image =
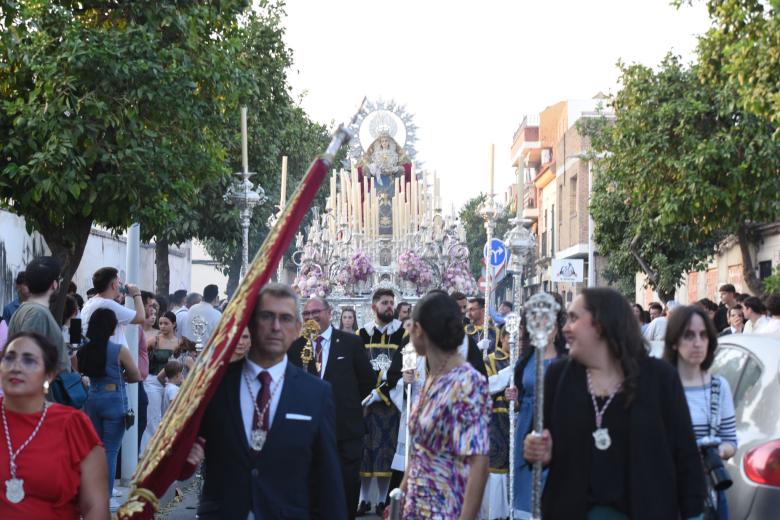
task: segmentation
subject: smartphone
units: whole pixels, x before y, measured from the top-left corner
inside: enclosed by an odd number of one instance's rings
[[[71,318],[69,326],[69,343],[72,345],[80,345],[82,337],[82,323],[80,318]]]
[[[122,285],[124,286],[120,286],[119,290],[120,294],[125,295],[129,294],[128,293],[128,290],[126,285]]]

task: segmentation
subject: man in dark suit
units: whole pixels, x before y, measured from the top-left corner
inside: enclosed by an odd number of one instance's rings
[[[377,376],[371,366],[360,337],[354,334],[337,330],[331,324],[332,311],[328,302],[321,298],[312,298],[306,302],[303,312],[303,320],[313,320],[319,325],[320,333],[313,343],[314,358],[305,369],[330,383],[332,388],[336,405],[336,426],[338,449],[342,467],[344,487],[349,518],[354,518],[360,489],[359,475],[365,432],[361,402],[373,389]],[[305,338],[300,338],[293,343],[288,354],[289,361],[297,366],[302,366],[301,352],[306,343]]]
[[[270,283],[261,290],[249,324],[252,343],[247,357],[232,364],[208,406],[201,425],[201,435],[205,440],[204,480],[198,511],[199,519],[221,519],[342,518],[347,517],[335,431],[335,412],[330,385],[288,362],[287,351],[294,340],[300,335],[301,323],[296,296],[288,286]]]

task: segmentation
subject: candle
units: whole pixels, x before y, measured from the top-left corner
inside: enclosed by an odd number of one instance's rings
[[[248,143],[247,120],[247,107],[243,106],[240,110],[241,115],[242,153],[242,160],[243,172],[248,172]]]
[[[287,175],[288,157],[283,155],[282,160],[282,176],[281,181],[280,204],[280,209],[284,209],[286,202],[287,179]]]
[[[491,143],[489,151],[489,195],[494,195],[494,148],[496,147]]]

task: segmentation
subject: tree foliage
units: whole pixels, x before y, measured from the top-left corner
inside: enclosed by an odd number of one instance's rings
[[[725,85],[736,93],[734,102],[742,109],[770,120],[776,128],[780,126],[780,1],[774,0],[768,3],[761,0],[708,0],[707,4],[712,26],[699,43],[700,73],[705,81]]]
[[[39,230],[63,265],[65,279],[69,279],[78,266],[93,221],[113,230],[123,229],[136,220],[145,228],[160,228],[173,218],[182,201],[191,200],[201,186],[224,173],[225,148],[219,131],[226,107],[236,107],[241,87],[252,81],[232,65],[242,43],[235,37],[240,15],[247,6],[246,1],[189,1],[89,2],[51,1],[0,1],[0,17],[5,27],[0,36],[0,200],[14,212],[25,217],[29,228]]]
[[[485,221],[479,213],[479,208],[486,198],[485,194],[481,194],[467,201],[459,213],[459,217],[466,233],[466,241],[469,251],[469,261],[472,274],[477,280],[482,276],[484,247],[487,241],[487,233],[485,227]],[[497,219],[496,225],[493,234],[493,238],[498,238],[502,240],[509,228],[509,223],[510,213],[505,210],[501,217]]]
[[[774,220],[778,214],[777,176],[780,163],[780,147],[771,138],[775,128],[764,119],[741,110],[735,102],[735,93],[729,88],[700,81],[698,66],[685,66],[672,55],[665,58],[657,70],[641,65],[620,66],[622,87],[612,100],[615,116],[613,122],[591,121],[582,126],[582,132],[591,136],[594,153],[599,157],[591,209],[595,225],[595,238],[601,249],[610,255],[610,270],[627,276],[642,269],[648,276],[650,285],[665,299],[673,296],[675,288],[687,272],[701,267],[725,235],[737,234],[743,254],[743,275],[752,290],[760,292],[760,282],[756,279],[750,255],[752,223]]]
[[[301,108],[290,102],[284,112],[285,117],[275,128],[267,124],[267,120],[250,121],[250,169],[255,170],[252,166],[255,157],[259,158],[258,163],[264,165],[252,179],[255,184],[261,186],[268,198],[264,204],[255,208],[250,228],[249,243],[250,261],[259,249],[269,230],[268,221],[279,210],[281,182],[281,159],[283,155],[288,156],[287,200],[318,153],[322,153],[329,142],[329,133],[323,125],[313,122]],[[210,198],[215,201],[206,215],[213,215],[225,225],[215,227],[208,233],[200,233],[209,255],[222,266],[223,272],[229,276],[228,287],[229,294],[236,287],[241,265],[242,243],[240,223],[237,209],[219,199],[227,189],[228,183],[216,187]],[[325,193],[321,190],[312,205],[324,204]],[[258,139],[259,134],[265,137],[262,141]],[[240,149],[235,151],[240,158]]]

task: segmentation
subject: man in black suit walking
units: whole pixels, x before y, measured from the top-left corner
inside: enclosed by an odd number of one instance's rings
[[[339,456],[341,461],[348,516],[354,519],[360,488],[359,475],[365,431],[361,401],[373,390],[377,376],[371,366],[361,340],[357,335],[335,329],[331,323],[332,310],[328,302],[322,298],[312,298],[306,302],[303,312],[303,319],[316,321],[321,331],[313,343],[314,358],[305,369],[331,384],[336,405],[336,427]],[[300,338],[292,344],[289,353],[289,361],[297,366],[302,366],[301,352],[306,343],[305,338]]]
[[[201,425],[201,435],[205,440],[204,480],[198,511],[199,519],[244,519],[260,520],[288,518],[347,518],[335,432],[335,414],[331,386],[288,362],[287,352],[292,342],[300,335],[301,323],[296,296],[288,286],[270,283],[261,290],[249,324],[252,343],[247,357],[232,364],[208,406]]]

